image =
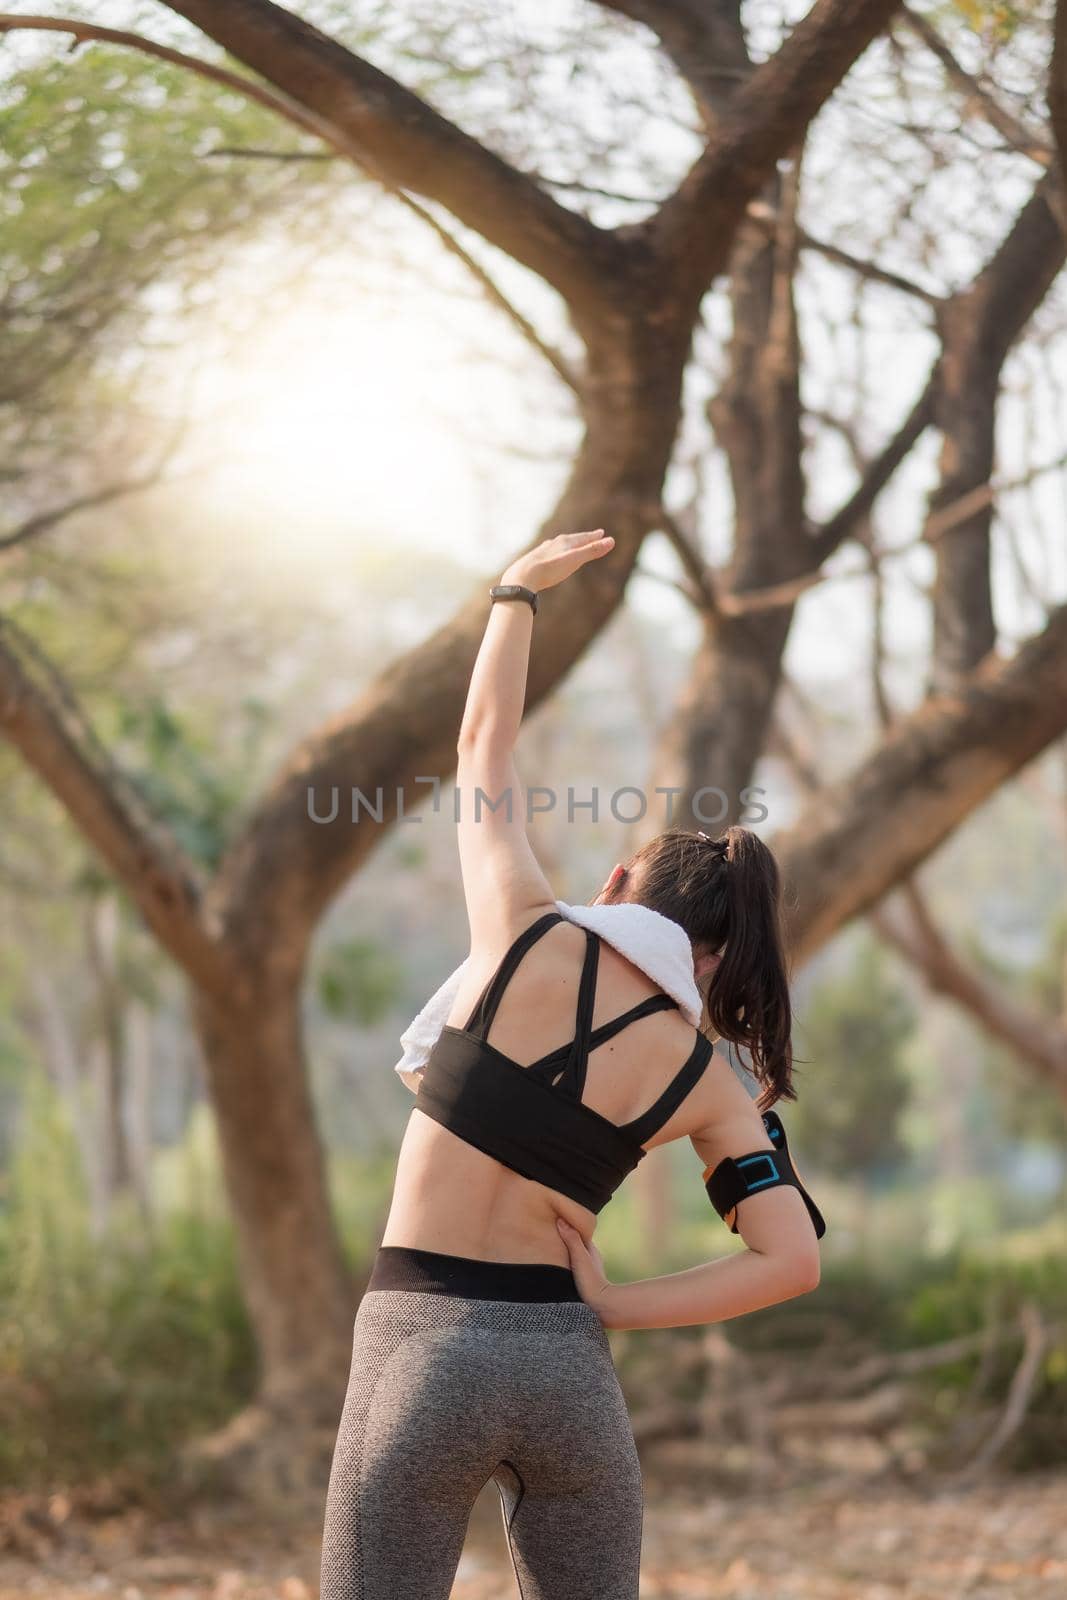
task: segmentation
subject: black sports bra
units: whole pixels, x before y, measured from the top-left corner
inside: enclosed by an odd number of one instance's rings
[[[487,1043],[487,1035],[507,983],[528,949],[553,925],[566,919],[556,910],[538,919],[512,943],[481,995],[464,1030],[446,1024],[430,1052],[420,1082],[416,1103],[419,1110],[512,1170],[568,1196],[598,1213],[647,1152],[642,1146],[668,1121],[704,1072],[713,1053],[712,1043],[699,1030],[689,1059],[651,1107],[636,1118],[620,1126],[582,1102],[590,1049],[615,1035],[630,1022],[657,1011],[677,1007],[677,1000],[660,992],[594,1030],[592,1026],[600,938],[586,929],[587,945],[578,998],[575,1039],[526,1067]]]

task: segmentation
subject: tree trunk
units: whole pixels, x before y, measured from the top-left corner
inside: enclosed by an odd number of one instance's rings
[[[942,346],[935,421],[943,436],[938,487],[931,497],[925,535],[935,544],[937,568],[933,597],[933,639],[929,693],[951,693],[996,645],[990,565],[992,496],[986,492],[993,476],[997,405],[1003,368],[1011,347],[1043,299],[1064,262],[1065,241],[1051,202],[1054,181],[1047,177],[1038,184],[1005,240],[971,286],[944,304],[939,317]],[[966,516],[952,517],[952,507],[965,506],[974,495],[980,497]],[[938,531],[939,522],[947,517],[949,525]]]
[[[775,178],[765,197],[778,218],[772,236],[751,222],[740,229],[732,258],[730,292],[733,321],[727,378],[707,409],[715,434],[728,459],[734,502],[734,555],[729,575],[729,592],[738,596],[799,577],[818,563],[805,533],[799,390],[800,353],[793,290],[797,245],[795,221],[797,165],[787,178]],[[681,826],[724,827],[739,820],[745,809],[741,796],[765,745],[793,613],[791,605],[768,611],[733,616],[711,608],[705,614],[701,642],[675,714],[662,739],[657,759],[660,784],[679,788],[677,819]]]
[[[235,1227],[242,1285],[259,1352],[259,1398],[266,1407],[284,1410],[309,1423],[335,1414],[348,1363],[356,1299],[330,1211],[322,1149],[316,1128],[302,1044],[298,984],[295,975],[288,984],[273,979],[256,987],[253,1001],[238,1008],[194,991],[192,1005],[218,1129],[223,1170]]]

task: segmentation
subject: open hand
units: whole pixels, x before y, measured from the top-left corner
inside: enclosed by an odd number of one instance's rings
[[[519,583],[538,591],[557,585],[590,561],[607,554],[614,546],[614,539],[601,529],[591,531],[563,534],[547,539],[511,563],[501,577],[500,583]]]

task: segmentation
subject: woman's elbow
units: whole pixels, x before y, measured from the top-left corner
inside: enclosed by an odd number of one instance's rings
[[[790,1281],[795,1284],[792,1292],[794,1296],[810,1293],[818,1287],[821,1274],[821,1263],[820,1252],[817,1247],[792,1257],[789,1266]]]
[[[488,751],[495,753],[504,748],[510,749],[514,741],[509,742],[499,723],[484,718],[462,725],[457,736],[457,754],[461,756]]]
[[[811,1250],[796,1251],[781,1255],[775,1265],[774,1277],[780,1300],[787,1300],[812,1292],[819,1285],[821,1265],[818,1247]]]

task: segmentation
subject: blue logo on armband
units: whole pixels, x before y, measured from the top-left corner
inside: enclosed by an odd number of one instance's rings
[[[750,1178],[747,1174],[743,1174],[749,1192],[764,1186],[781,1181],[781,1176],[771,1153],[767,1152],[750,1155],[735,1162],[737,1168],[745,1168],[755,1164],[764,1163],[769,1172],[768,1176]]]

